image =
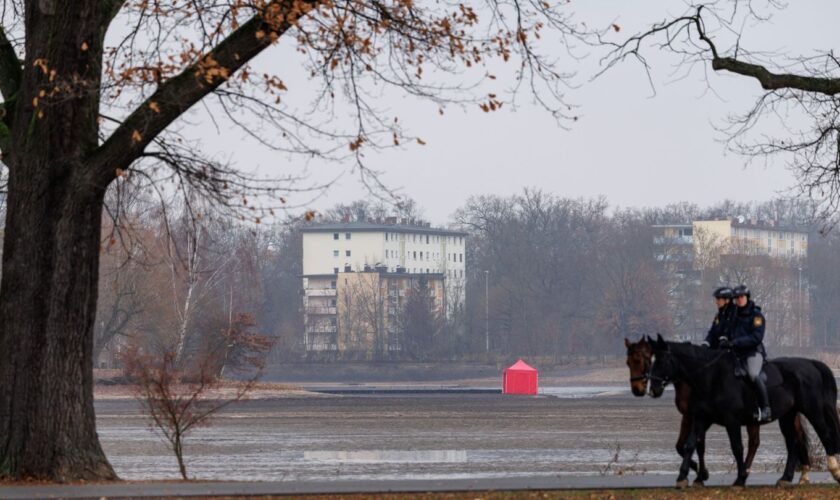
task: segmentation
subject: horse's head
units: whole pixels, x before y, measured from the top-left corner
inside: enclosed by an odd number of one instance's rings
[[[678,361],[670,349],[669,345],[658,335],[656,340],[651,341],[653,352],[653,360],[648,378],[650,382],[650,393],[652,397],[657,398],[661,396],[664,392],[665,387],[676,378],[678,371]]]
[[[627,349],[627,358],[626,362],[630,372],[630,383],[632,392],[635,396],[640,397],[644,396],[647,392],[648,378],[653,356],[653,348],[649,340],[643,336],[638,342],[632,342],[625,338],[625,345]]]

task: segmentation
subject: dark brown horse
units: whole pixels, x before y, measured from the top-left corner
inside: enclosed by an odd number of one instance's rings
[[[643,336],[639,341],[634,343],[625,338],[625,345],[627,349],[627,358],[626,362],[630,371],[631,392],[636,396],[641,397],[648,393],[648,380],[653,354],[653,347]],[[682,458],[685,443],[692,425],[688,412],[688,407],[691,391],[690,387],[682,382],[675,382],[675,405],[682,416],[679,435],[676,445],[677,452]],[[760,437],[759,424],[747,425],[748,441],[748,450],[745,462],[746,468],[750,469],[760,443]],[[696,446],[698,462],[691,461],[691,467],[697,474],[695,484],[702,484],[709,476],[704,460],[705,442],[697,441]],[[800,417],[797,413],[794,423],[795,428],[800,444],[808,441],[801,423]],[[799,483],[804,484],[809,482],[809,465],[802,465]]]

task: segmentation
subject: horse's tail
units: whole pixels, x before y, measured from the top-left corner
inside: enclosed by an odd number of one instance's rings
[[[832,371],[828,366],[821,362],[815,361],[814,363],[821,375],[824,401],[823,409],[824,413],[823,417],[830,428],[834,449],[828,452],[832,455],[840,452],[840,415],[838,415],[837,402],[837,385],[835,377]]]

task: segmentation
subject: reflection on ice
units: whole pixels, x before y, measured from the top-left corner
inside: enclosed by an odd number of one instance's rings
[[[552,386],[542,387],[538,390],[540,394],[559,398],[576,399],[584,399],[611,396],[631,395],[629,384],[628,385],[592,386]],[[673,388],[669,386],[665,389],[669,391]]]
[[[312,451],[304,451],[303,458],[308,461],[349,463],[377,463],[384,462],[397,463],[458,463],[467,461],[467,455],[465,450],[367,450],[345,451],[323,450],[314,450]]]
[[[544,395],[561,398],[590,398],[602,396],[606,396],[619,395],[629,393],[629,385],[625,386],[567,386],[541,387],[539,392]]]

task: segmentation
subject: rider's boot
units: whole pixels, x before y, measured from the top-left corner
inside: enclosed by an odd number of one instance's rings
[[[765,382],[760,373],[754,381],[760,410],[756,418],[759,422],[769,422],[772,418],[770,409],[768,393]]]

